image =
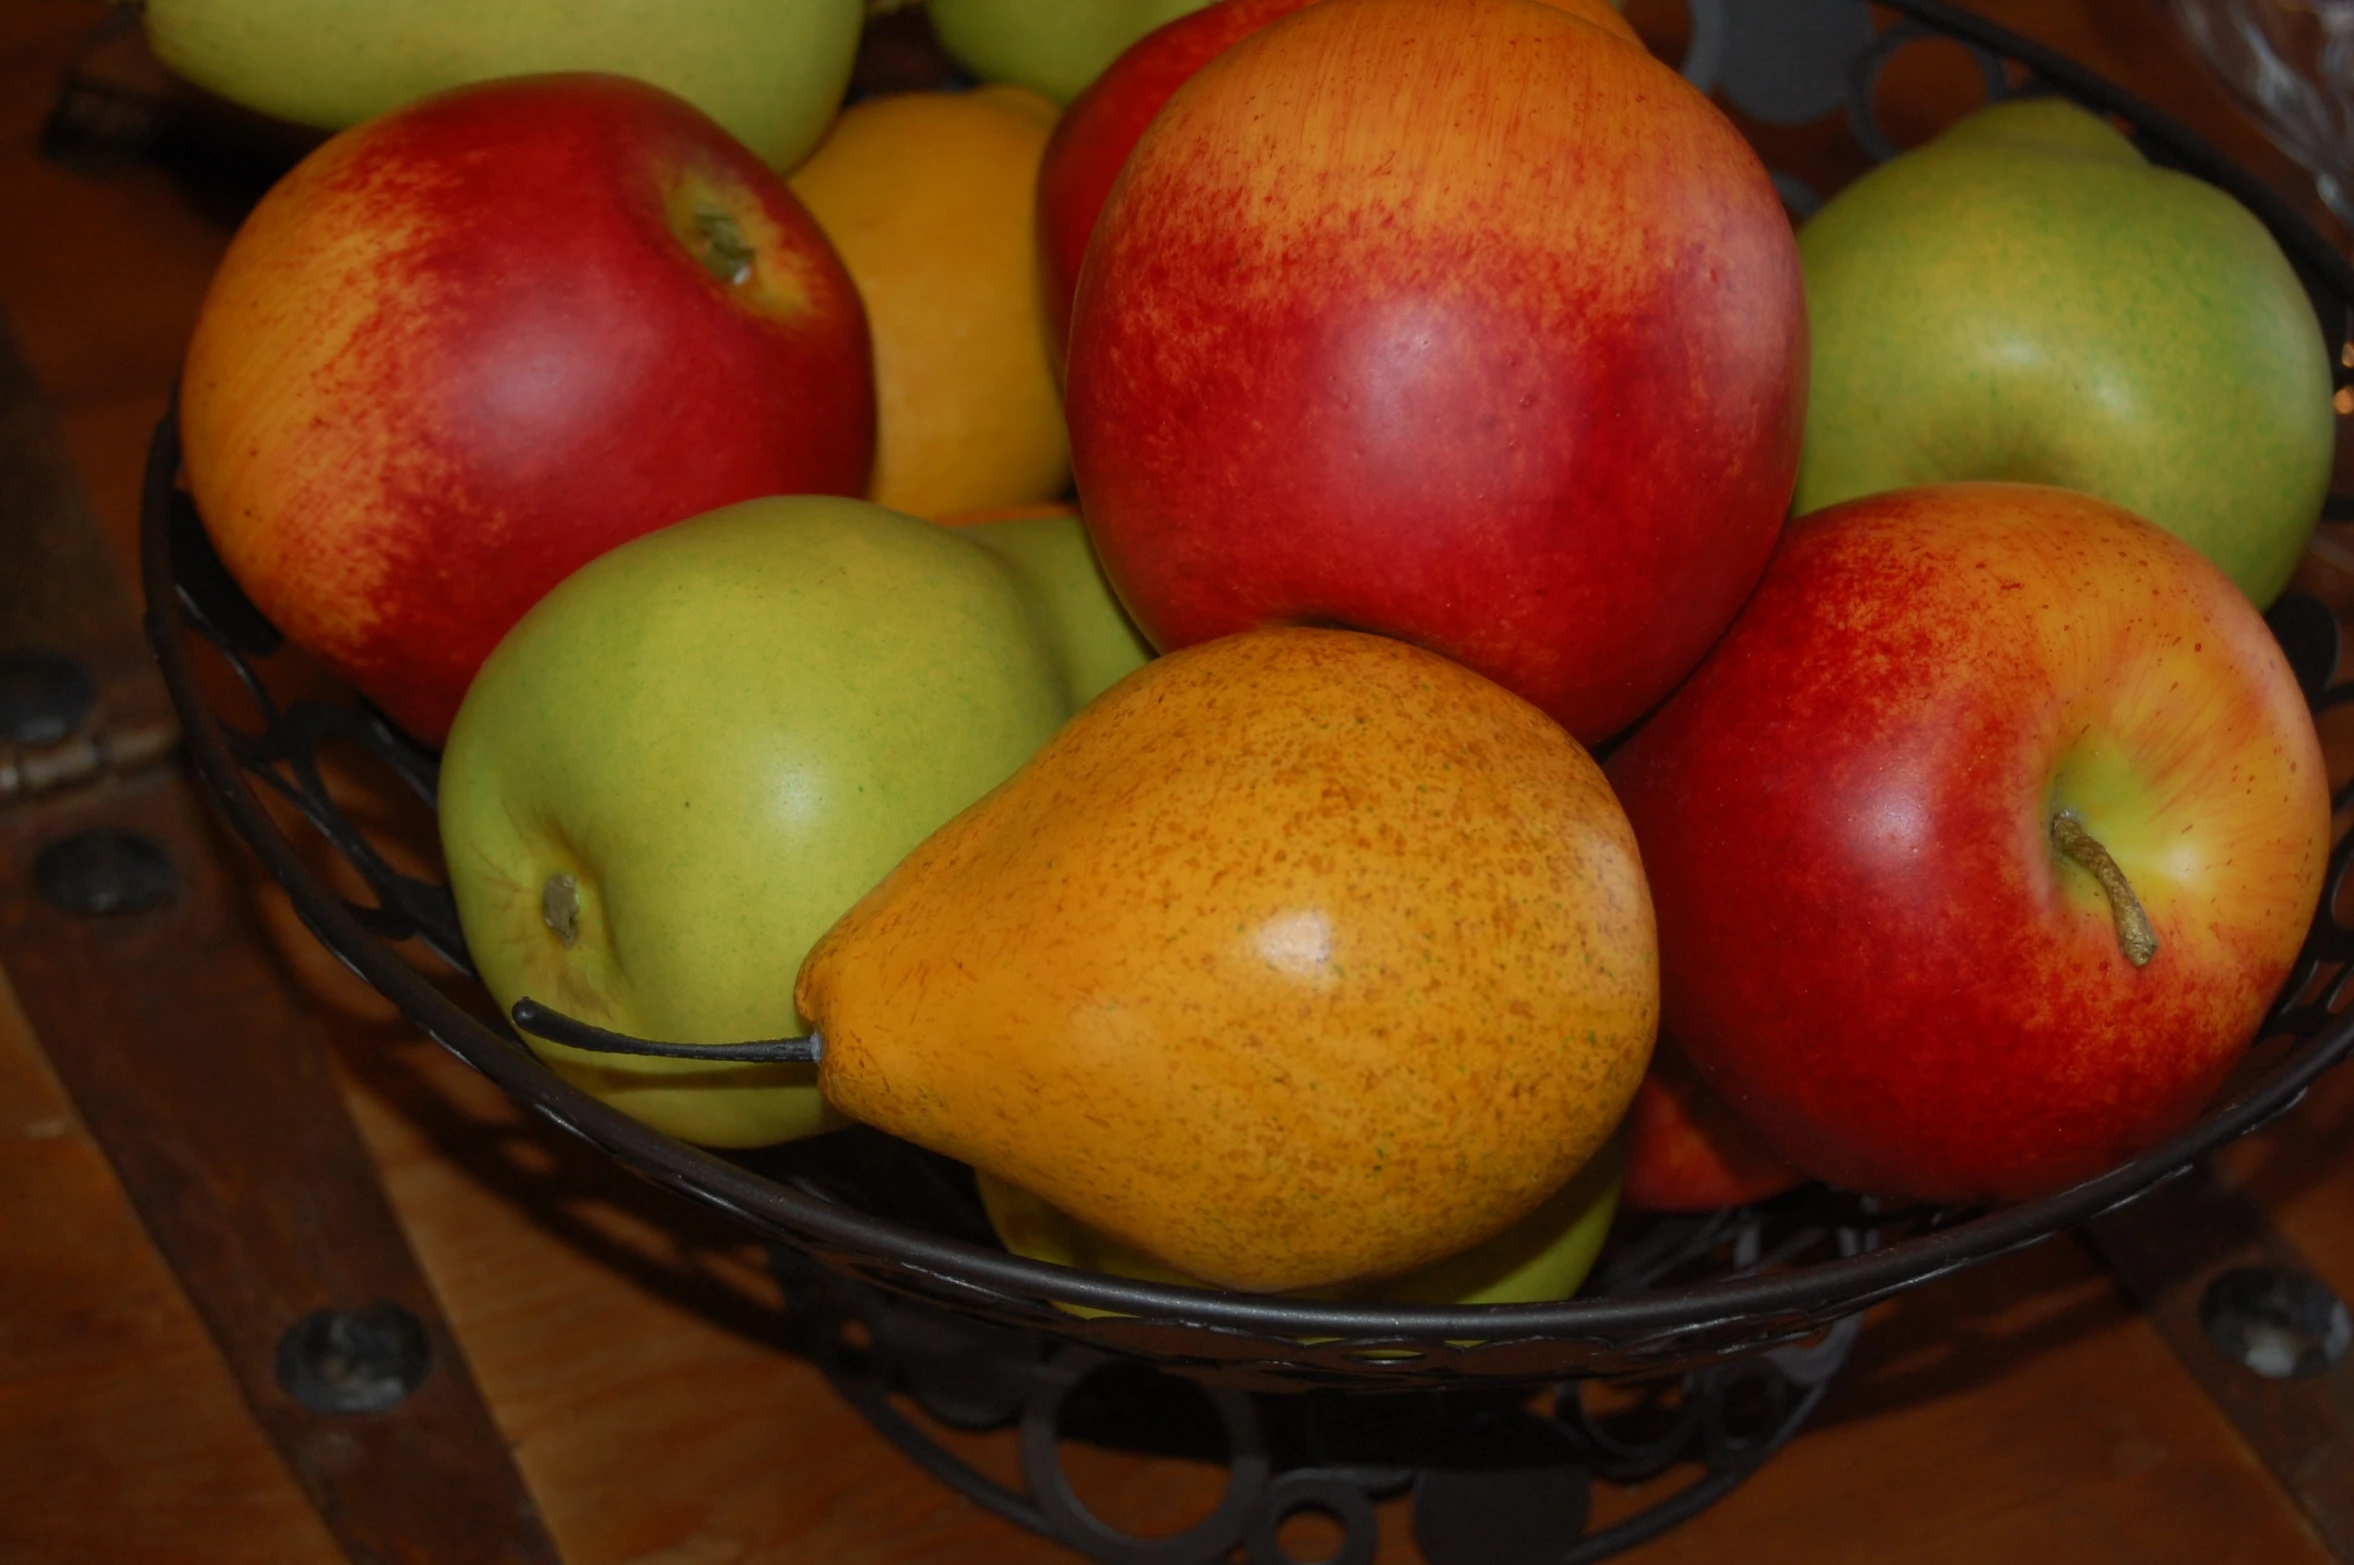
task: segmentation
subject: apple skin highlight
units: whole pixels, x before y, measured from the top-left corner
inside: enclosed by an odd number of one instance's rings
[[[1794,521],[1749,606],[1695,675],[1610,761],[1609,773],[1636,831],[1660,919],[1663,1021],[1704,1079],[1794,1165],[1844,1188],[1948,1202],[2030,1197],[2099,1173],[2189,1123],[2242,1053],[2300,950],[2328,861],[2331,816],[2320,747],[2295,679],[2260,617],[2222,574],[2179,540],[2105,502],[2043,486],[1966,483],[1874,496]],[[2128,961],[2100,886],[2051,846],[2050,817],[2065,809],[2110,850],[2151,918],[2160,946],[2147,967]]]
[[[1068,324],[1086,248],[1117,177],[1139,139],[1175,90],[1224,49],[1314,0],[1221,0],[1161,25],[1129,47],[1067,106],[1049,143],[1039,179],[1038,248],[1057,368],[1068,345]],[[1639,35],[1603,0],[1542,0],[1639,46]]]
[[[1232,46],[1177,90],[1137,147],[1106,208],[1080,276],[1067,369],[1067,406],[1081,506],[1110,576],[1139,624],[1163,651],[1263,624],[1330,624],[1401,636],[1455,659],[1529,699],[1589,744],[1615,734],[1666,694],[1728,623],[1771,551],[1795,480],[1807,369],[1806,325],[1795,243],[1768,176],[1724,115],[1646,53],[1573,16],[1522,0],[1356,0],[1298,11]]]
[[[233,241],[200,314],[187,363],[180,409],[189,481],[215,547],[264,614],[418,737],[438,742],[479,662],[527,608],[571,570],[627,539],[721,505],[775,493],[860,493],[873,459],[874,395],[865,317],[853,286],[823,236],[776,177],[701,112],[659,90],[613,76],[528,78],[457,90],[336,136],[270,191]],[[701,211],[754,252],[732,283],[705,262]]]

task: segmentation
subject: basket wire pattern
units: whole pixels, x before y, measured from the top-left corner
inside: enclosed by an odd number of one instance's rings
[[[773,1150],[722,1155],[655,1133],[568,1084],[536,1059],[483,996],[469,1006],[395,947],[405,942],[471,977],[447,886],[397,869],[329,793],[322,749],[359,750],[425,806],[432,802],[437,758],[360,701],[278,700],[268,670],[281,639],[220,566],[179,477],[176,417],[167,415],[152,444],[142,500],[146,624],[203,786],[318,939],[425,1032],[537,1114],[663,1188],[719,1211],[768,1241],[792,1301],[790,1335],[847,1397],[915,1459],[992,1509],[1113,1565],[1286,1559],[1273,1530],[1292,1511],[1315,1508],[1343,1523],[1342,1560],[1371,1559],[1370,1498],[1417,1484],[1418,1537],[1431,1561],[1593,1560],[1651,1537],[1725,1493],[1802,1424],[1846,1353],[1859,1311],[1904,1290],[2043,1240],[2123,1203],[2294,1106],[2315,1079],[2354,1052],[2354,930],[2345,913],[2354,836],[2339,841],[2305,948],[2234,1084],[2194,1125],[2145,1154],[2065,1191],[1994,1210],[1896,1209],[1814,1185],[1750,1208],[1623,1226],[1584,1295],[1561,1303],[1453,1308],[1311,1303],[1129,1281],[1027,1261],[996,1247],[962,1167],[860,1128]],[[1944,36],[1968,47],[1992,96],[2057,91],[2127,124],[2148,156],[2227,189],[2270,227],[2312,293],[2341,389],[2354,271],[2281,199],[2173,120],[2068,60],[1935,0],[1896,0],[1897,24],[1879,33],[1852,0],[1785,0],[1749,11],[1790,16],[1856,50],[1833,70],[1818,60],[1764,83],[1745,57],[1738,0],[1694,0],[1686,74],[1785,124],[1839,107],[1873,161],[1896,153],[1873,104],[1886,63],[1913,40]],[[1053,1462],[1057,1425],[1089,1380],[1125,1363],[1183,1376],[1210,1397],[1224,1428],[1231,1482],[1217,1512],[1177,1539],[1132,1539],[1087,1515]],[[1441,1411],[1425,1422],[1460,1450],[1530,1439],[1524,1419],[1544,1425],[1547,1460],[1415,1468],[1435,1451],[1427,1437],[1351,1463],[1348,1442],[1299,1434],[1352,1426],[1318,1407],[1370,1405],[1360,1392],[1405,1390]],[[2290,597],[2269,616],[2319,718],[2354,701],[2354,683],[2336,683],[2338,626],[2322,604]],[[970,1471],[909,1421],[890,1394],[896,1387],[951,1425],[1021,1423],[1027,1496]],[[1697,1458],[1704,1476],[1657,1507],[1579,1540],[1588,1478],[1636,1481]],[[1668,1391],[1647,1422],[1588,1416],[1576,1382],[1631,1378]],[[346,898],[311,869],[264,796],[327,843],[368,889],[370,900]],[[197,664],[222,662],[250,700],[256,721],[240,727],[213,711]],[[1491,1532],[1531,1503],[1562,1523],[1519,1552]],[[1787,204],[1803,216],[1816,192],[1777,174]],[[1500,1470],[1524,1479],[1517,1503],[1492,1487]],[[1431,1477],[1441,1470],[1491,1484],[1451,1490]],[[1535,1387],[1552,1387],[1548,1416],[1526,1411]],[[1458,1519],[1422,1536],[1423,1511]],[[2341,816],[2354,797],[2348,778],[2332,794]],[[2325,517],[2354,514],[2334,496]]]

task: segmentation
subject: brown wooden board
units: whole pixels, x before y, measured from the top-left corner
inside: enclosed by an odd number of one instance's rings
[[[220,862],[264,908],[275,948],[322,1007],[349,1101],[395,1205],[554,1532],[576,1565],[1068,1565],[1074,1556],[956,1498],[884,1444],[761,1328],[774,1292],[723,1220],[673,1200],[521,1114],[493,1086],[406,1028],[303,932],[243,854]],[[2152,1329],[2076,1244],[2062,1242],[1937,1282],[1876,1311],[1855,1358],[1810,1430],[1725,1504],[1628,1558],[1648,1565],[1740,1559],[1758,1565],[1972,1565],[2015,1559],[2147,1565],[2321,1565],[2330,1557],[2297,1510]],[[0,1560],[17,1565],[322,1565],[333,1546],[279,1464],[0,992]],[[141,455],[234,212],[179,171],[132,165],[102,175],[41,163],[32,150],[60,73],[111,0],[30,0],[0,8],[0,303],[57,412],[80,475],[124,562],[132,556]],[[2300,199],[2311,186],[2233,109],[2146,0],[1972,0],[1973,8],[2035,36],[2157,100]],[[2223,1159],[2340,1292],[2354,1293],[2354,1072],[2338,1072],[2303,1108]],[[1193,1467],[1078,1447],[1067,1453],[1083,1497],[1124,1526],[1175,1530],[1216,1497],[1217,1477]],[[1889,84],[1910,129],[1969,86],[1968,60],[1930,47]],[[2318,544],[2307,585],[2354,606],[2354,561],[2341,529]],[[1378,1565],[1410,1565],[1421,1557],[1396,1524]],[[1677,26],[1680,0],[1632,0],[1629,9]],[[967,1442],[978,1461],[1006,1453],[993,1435]]]
[[[330,1072],[316,1023],[288,990],[219,862],[223,847],[185,780],[152,738],[169,713],[139,642],[130,604],[28,373],[0,339],[0,655],[29,644],[76,657],[98,674],[102,697],[90,729],[146,736],[138,746],[94,750],[98,763],[82,780],[0,802],[0,956],[51,1062],[216,1342],[253,1411],[347,1553],[363,1565],[554,1565],[558,1555],[395,1218]],[[407,1312],[423,1335],[422,1378],[411,1395],[384,1410],[315,1412],[294,1397],[281,1362],[281,1338],[316,1311],[376,1311],[387,1303]],[[88,903],[72,902],[74,851],[112,844],[118,858],[84,865]],[[126,877],[118,855],[143,844],[149,855]],[[97,911],[109,893],[139,892],[120,906]]]
[[[2273,1271],[2291,1279],[2313,1277],[2313,1267],[2249,1196],[2202,1163],[2139,1199],[2090,1223],[2083,1232],[2089,1246],[2118,1276],[2194,1377],[2303,1508],[2312,1524],[2341,1559],[2354,1560],[2354,1353],[2325,1370],[2316,1362],[2298,1374],[2261,1373],[2222,1351],[2210,1330],[2205,1309],[2211,1288],[2228,1285],[2229,1274]]]

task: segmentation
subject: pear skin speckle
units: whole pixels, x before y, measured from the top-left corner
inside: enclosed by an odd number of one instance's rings
[[[1654,916],[1632,833],[1598,766],[1564,730],[1516,696],[1420,648],[1347,631],[1286,628],[1230,637],[1160,658],[1097,699],[1015,776],[930,838],[819,941],[801,970],[799,1006],[828,1040],[820,1087],[839,1110],[988,1171],[1200,1279],[1249,1291],[1318,1287],[1402,1272],[1494,1235],[1542,1202],[1602,1146],[1631,1100],[1657,1033],[1658,987]]]

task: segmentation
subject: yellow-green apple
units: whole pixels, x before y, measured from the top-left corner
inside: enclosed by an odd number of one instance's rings
[[[927,8],[938,43],[953,60],[980,80],[1013,82],[1036,90],[1059,104],[1067,103],[1137,39],[1172,19],[1200,8],[1206,0],[930,0]]]
[[[934,829],[1012,773],[1068,716],[1061,674],[1020,585],[993,553],[961,533],[851,499],[784,496],[723,508],[622,546],[565,579],[500,642],[459,712],[439,773],[444,850],[470,956],[502,1010],[526,996],[578,1020],[664,1043],[727,1043],[805,1033],[792,999],[799,959],[818,935]],[[528,1040],[565,1077],[653,1126],[700,1144],[749,1147],[828,1125],[810,1067],[613,1056]]]
[[[142,9],[149,43],[162,63],[200,86],[267,114],[322,128],[345,128],[449,87],[509,76],[578,71],[615,72],[650,82],[694,102],[777,170],[789,170],[817,143],[844,96],[866,11],[860,0],[592,0],[588,3],[489,5],[459,0],[149,0]]]
[[[1624,1204],[1633,1211],[1692,1212],[1757,1202],[1801,1183],[1804,1174],[1773,1153],[1736,1113],[1701,1081],[1670,1036],[1663,1033],[1628,1114]]]
[[[2330,363],[2306,292],[2267,230],[2229,195],[2186,174],[2152,166],[2107,121],[2060,99],[1997,104],[1855,182],[1812,217],[1798,235],[1814,341],[1813,381],[1795,504],[1800,513],[1882,489],[1950,480],[1995,479],[2052,483],[2105,497],[2185,538],[2214,561],[2261,607],[2286,584],[2327,493],[2335,447]]]
[[[1525,1303],[1566,1299],[1577,1291],[1597,1259],[1619,1204],[1625,1157],[1623,1137],[1614,1137],[1551,1196],[1503,1231],[1456,1254],[1394,1276],[1302,1291],[1299,1296],[1319,1300],[1420,1305]],[[1190,1286],[1203,1285],[1151,1255],[1088,1226],[1049,1203],[982,1170],[975,1173],[982,1204],[1001,1243],[1012,1253],[1056,1264],[1142,1280]],[[1071,1313],[1092,1316],[1106,1312],[1064,1303]]]
[[[2242,1052],[2293,963],[2318,898],[2330,840],[2330,802],[2315,730],[2288,664],[2247,597],[2191,547],[2113,505],[2052,486],[1972,483],[1887,492],[1794,520],[1750,603],[1698,671],[1611,759],[1609,773],[1635,829],[1659,915],[1664,1023],[1704,1078],[1787,1161],[1846,1188],[1946,1201],[2028,1197],[2086,1177],[2153,1144],[2191,1120]]]
[[[1124,612],[1103,573],[1076,510],[1058,506],[960,523],[963,534],[991,550],[1014,573],[1041,617],[1041,635],[1056,656],[1069,706],[1074,711],[1151,659],[1152,649]]]
[[[1051,138],[1040,170],[1038,222],[1049,318],[1058,366],[1067,343],[1069,316],[1086,245],[1118,173],[1143,132],[1175,89],[1224,48],[1313,0],[1220,0],[1161,25],[1129,47],[1070,103]],[[1604,0],[1545,0],[1638,44],[1636,34]]]
[[[1399,636],[1458,660],[1530,700],[1589,743],[1617,732],[1666,693],[1724,628],[1764,564],[1788,503],[1802,422],[1808,343],[1795,244],[1768,175],[1724,115],[1635,43],[1537,0],[1321,0],[1234,43],[1178,88],[1136,146],[1102,214],[1079,280],[1067,364],[1067,412],[1081,506],[1110,578],[1142,629],[1164,650],[1271,623],[1326,623]]]
[[[778,178],[706,116],[664,91],[614,75],[521,78],[455,90],[332,137],[267,194],[233,240],[200,311],[186,362],[180,413],[190,488],[220,556],[263,612],[420,738],[438,741],[481,659],[538,596],[579,565],[623,540],[717,506],[772,493],[860,493],[872,462],[875,410],[865,318],[855,289],[827,240]]]

